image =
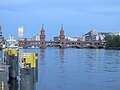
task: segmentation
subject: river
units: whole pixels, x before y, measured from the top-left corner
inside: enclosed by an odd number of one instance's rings
[[[39,58],[38,61],[38,80],[36,84],[36,90],[120,90],[120,51],[116,50],[112,50],[96,49],[77,49],[73,48],[65,49],[51,48],[47,48],[45,49],[25,49],[24,52],[34,52],[38,53]]]

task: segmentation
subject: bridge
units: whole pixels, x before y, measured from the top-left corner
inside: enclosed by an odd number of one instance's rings
[[[26,39],[22,41],[19,41],[19,47],[28,48],[28,47],[32,47],[32,46],[41,48],[50,47],[66,48],[99,48],[101,46],[102,48],[102,43],[99,41],[79,41],[81,40],[75,41],[70,41],[66,40],[62,41],[62,43],[59,41],[48,41],[42,40],[44,41],[39,40],[41,41],[29,40]]]
[[[102,42],[98,41],[81,41],[77,40],[79,41],[64,41],[64,43],[60,43],[60,41],[47,41],[46,43],[46,47],[56,47],[63,48],[61,47],[66,48],[97,48],[102,47]]]

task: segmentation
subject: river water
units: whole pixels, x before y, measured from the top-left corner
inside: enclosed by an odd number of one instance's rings
[[[24,52],[34,52],[38,53],[39,58],[38,61],[38,79],[36,83],[36,90],[120,90],[120,51],[114,50],[95,49],[77,49],[73,48],[65,49],[51,48],[48,48],[44,49],[25,49]]]

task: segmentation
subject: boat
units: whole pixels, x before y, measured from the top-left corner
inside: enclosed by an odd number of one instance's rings
[[[14,49],[18,49],[18,47],[19,49],[17,40],[14,39],[14,36],[10,35],[8,40],[6,40],[6,45],[4,45],[8,48]]]

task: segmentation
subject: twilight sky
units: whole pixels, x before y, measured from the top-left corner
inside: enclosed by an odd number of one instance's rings
[[[79,37],[84,34],[93,29],[103,32],[110,32],[119,31],[120,29],[120,0],[0,0],[0,24],[2,27],[4,36],[5,36],[6,40],[10,34],[14,35],[17,40],[17,29],[19,26],[23,26],[24,28],[24,37],[28,37],[29,38],[33,36],[35,34],[39,34],[41,29],[42,24],[44,24],[44,28],[46,32],[47,41],[53,38],[54,36],[58,36],[61,26],[61,24],[63,24],[66,36],[70,36]]]

